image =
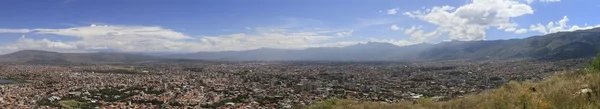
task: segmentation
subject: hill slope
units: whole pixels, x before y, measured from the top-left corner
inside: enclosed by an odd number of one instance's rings
[[[461,42],[463,41],[446,42],[438,44],[420,55],[420,59],[443,60],[451,59],[470,58],[484,58],[488,57],[497,58],[507,58],[520,57],[539,58],[562,59],[587,57],[591,57],[600,51],[600,28],[595,28],[595,29],[575,31],[573,32],[563,32],[550,34],[542,36],[535,36],[523,39],[502,40],[488,41],[473,41]]]

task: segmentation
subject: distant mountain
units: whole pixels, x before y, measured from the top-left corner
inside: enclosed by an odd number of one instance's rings
[[[152,61],[156,61],[165,60],[162,58],[152,56],[140,55],[136,54],[116,53],[62,53],[45,51],[35,50],[24,50],[4,55],[0,55],[0,62],[21,63],[84,63],[107,62],[135,62]]]
[[[600,28],[594,28],[594,29],[555,33],[542,36],[537,36],[521,39],[478,41],[456,41],[444,42],[437,44],[430,44],[424,43],[406,46],[398,46],[388,43],[381,43],[373,42],[342,47],[325,47],[309,48],[301,50],[292,50],[263,48],[254,50],[240,51],[202,52],[183,54],[155,53],[154,56],[140,55],[144,53],[116,53],[112,52],[94,53],[63,53],[34,50],[26,50],[4,55],[0,55],[0,62],[23,63],[82,63],[105,62],[132,62],[155,61],[192,62],[202,62],[200,60],[212,60],[251,61],[255,60],[262,61],[418,61],[441,60],[468,59],[497,59],[520,58],[557,59],[563,59],[591,57],[600,51]]]
[[[407,46],[397,46],[387,43],[373,43],[360,44],[344,47],[332,47],[310,48],[302,50],[269,49],[265,48],[245,51],[202,52],[163,56],[170,58],[198,59],[213,60],[295,60],[308,61],[312,60],[335,61],[409,61],[436,60],[471,59],[496,59],[519,58],[559,59],[591,57],[600,51],[600,28],[594,28],[594,29],[555,33],[542,36],[536,36],[520,39],[481,41],[456,41],[444,42],[437,44],[427,44],[425,43]]]
[[[472,59],[483,58],[514,58],[518,57],[523,58],[563,59],[589,57],[595,56],[600,50],[600,28],[595,28],[595,29],[575,31],[573,32],[562,32],[550,34],[542,36],[535,36],[523,39],[500,40],[488,41],[457,41],[440,43],[426,51],[421,53],[419,59],[434,60],[465,59],[464,58]]]
[[[253,50],[243,51],[206,52],[200,52],[188,54],[170,55],[167,57],[174,58],[196,59],[211,60],[261,60],[274,61],[278,60],[301,61],[409,61],[416,60],[419,53],[433,45],[426,43],[400,47],[389,43],[384,43],[370,42],[372,43],[360,44],[344,47],[330,47],[310,48],[302,50],[269,49],[265,48]]]

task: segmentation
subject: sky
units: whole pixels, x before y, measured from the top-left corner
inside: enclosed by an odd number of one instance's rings
[[[466,41],[514,39],[565,31],[570,31],[600,27],[600,21],[594,16],[599,15],[600,1],[592,0],[1,0],[0,5],[0,55],[21,50],[42,50],[64,52],[94,52],[105,51],[128,52],[162,52],[185,53],[203,51],[234,51],[264,48],[293,49],[302,49],[312,47],[340,47],[369,42],[384,42],[402,46],[423,43],[436,43],[455,40]]]

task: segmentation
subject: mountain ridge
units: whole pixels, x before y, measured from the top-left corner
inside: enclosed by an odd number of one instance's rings
[[[372,42],[364,44],[359,44],[343,47],[327,47],[309,48],[301,50],[278,50],[266,51],[261,49],[241,51],[211,52],[201,52],[185,54],[170,55],[165,57],[174,58],[217,60],[268,60],[291,61],[313,60],[336,61],[417,61],[467,59],[491,59],[526,58],[549,59],[562,59],[592,57],[600,51],[600,28],[594,28],[592,29],[553,33],[540,36],[535,36],[519,39],[495,40],[467,41],[451,41],[434,44],[424,43],[406,46],[397,46],[388,43],[386,44],[376,42]]]
[[[25,50],[3,55],[0,55],[0,62],[29,63],[42,63],[63,62],[78,63],[101,62],[131,62],[158,61],[179,59],[190,60],[237,61],[430,61],[445,60],[468,59],[498,59],[521,58],[552,59],[563,59],[591,57],[600,52],[600,28],[593,28],[593,29],[553,33],[540,36],[535,36],[519,39],[495,40],[467,41],[454,41],[442,42],[437,44],[423,43],[405,46],[397,46],[389,43],[375,42],[364,43],[342,47],[321,47],[309,48],[298,50],[267,48],[263,48],[251,50],[239,51],[199,52],[182,54],[154,55],[146,55],[139,53],[103,52],[95,53],[64,53],[36,50]]]

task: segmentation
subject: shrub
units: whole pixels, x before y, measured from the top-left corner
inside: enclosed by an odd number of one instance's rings
[[[589,64],[588,69],[595,71],[600,71],[600,53],[599,53],[592,62],[592,63]]]

